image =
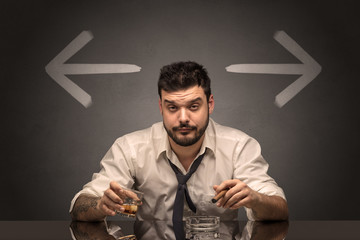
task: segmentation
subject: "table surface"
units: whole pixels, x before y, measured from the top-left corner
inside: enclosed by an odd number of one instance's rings
[[[119,237],[134,234],[136,235],[136,239],[149,239],[153,240],[160,239],[174,239],[171,227],[171,223],[162,221],[137,222],[131,221],[111,221],[96,223],[77,222],[65,221],[0,221],[0,239],[93,239],[119,239]],[[220,231],[220,239],[320,239],[360,239],[360,221],[300,221],[278,222],[252,222],[241,221],[237,222],[221,222]]]

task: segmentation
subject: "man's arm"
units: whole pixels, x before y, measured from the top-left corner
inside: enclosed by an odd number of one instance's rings
[[[217,206],[220,207],[232,209],[237,209],[241,207],[246,207],[252,209],[256,220],[288,220],[288,208],[287,203],[282,197],[276,196],[268,196],[260,193],[251,189],[248,185],[237,179],[233,179],[222,182],[219,186],[215,185],[214,190],[218,193],[225,189],[229,189],[225,195],[217,202]]]
[[[259,195],[259,200],[257,204],[251,208],[254,214],[255,218],[255,220],[288,220],[288,208],[287,203],[282,197],[276,196],[269,196],[259,193],[255,192]]]
[[[110,183],[110,187],[105,191],[102,197],[97,197],[92,195],[86,194],[82,194],[78,197],[70,214],[73,220],[78,221],[103,221],[106,216],[114,216],[116,213],[116,211],[124,211],[124,208],[120,205],[124,202],[120,196],[124,196],[124,191],[121,187],[117,182],[114,181]]]
[[[88,222],[72,221],[70,225],[73,234],[76,240],[87,240],[91,239],[104,240],[116,240],[116,238],[108,232],[108,229],[107,224],[105,221],[97,222]],[[116,233],[122,233],[119,229],[119,232]]]
[[[79,221],[102,221],[105,219],[106,215],[105,215],[99,210],[98,206],[101,198],[90,195],[85,194],[81,194],[77,199],[70,214],[71,214],[72,220]]]

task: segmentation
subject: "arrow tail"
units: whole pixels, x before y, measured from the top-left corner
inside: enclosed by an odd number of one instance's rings
[[[65,74],[75,75],[86,74],[101,74],[120,73],[129,73],[138,72],[142,69],[139,66],[130,64],[65,64],[61,66],[61,71]]]
[[[304,73],[305,69],[305,68],[304,64],[236,64],[226,67],[226,71],[230,72],[239,73],[247,73],[266,74],[281,74],[296,75],[300,75]]]

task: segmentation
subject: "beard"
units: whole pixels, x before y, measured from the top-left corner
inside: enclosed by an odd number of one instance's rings
[[[190,146],[198,142],[205,132],[206,129],[209,123],[209,113],[206,122],[204,126],[198,130],[198,128],[194,126],[190,126],[189,124],[180,124],[179,126],[175,127],[174,126],[171,130],[166,127],[164,122],[164,127],[166,131],[172,140],[177,144],[184,147]],[[194,137],[190,137],[178,138],[175,133],[177,131],[182,128],[190,129],[193,131],[195,131],[195,135]],[[188,134],[183,135],[184,136]]]

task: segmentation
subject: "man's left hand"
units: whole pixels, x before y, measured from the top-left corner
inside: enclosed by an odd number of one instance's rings
[[[251,189],[248,185],[241,181],[237,179],[230,179],[232,180],[227,180],[223,182],[219,185],[214,185],[213,187],[216,192],[215,195],[224,190],[229,189],[223,197],[216,203],[218,207],[233,209],[237,209],[241,207],[253,208],[260,202],[261,194]]]

